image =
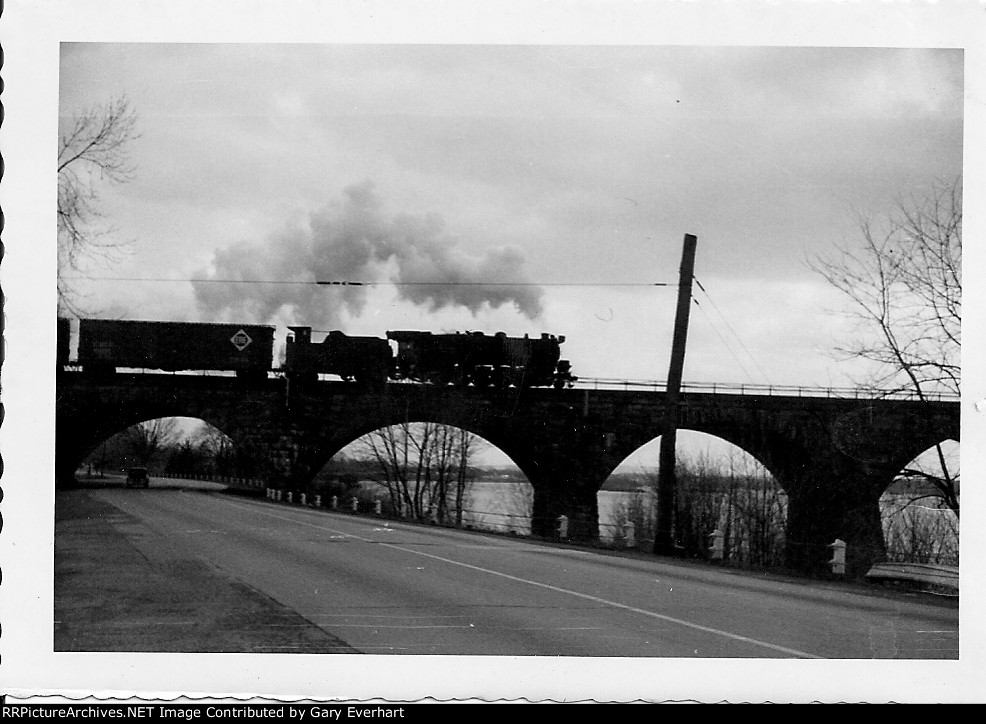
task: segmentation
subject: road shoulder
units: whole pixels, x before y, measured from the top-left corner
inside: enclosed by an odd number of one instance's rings
[[[140,523],[114,506],[92,498],[83,488],[57,492],[55,510],[54,651],[201,652],[244,653],[358,653],[355,649],[258,591],[198,559],[183,557],[167,550],[149,560],[122,531]]]

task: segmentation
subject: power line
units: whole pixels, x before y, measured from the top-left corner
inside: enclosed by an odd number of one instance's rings
[[[731,356],[746,376],[752,382],[753,378],[734,351],[732,347],[729,343],[722,335],[717,328],[698,300],[693,297],[692,300],[702,313],[709,323],[712,329],[716,335],[722,342]]]
[[[366,287],[389,286],[461,286],[570,287],[673,287],[677,284],[658,282],[519,282],[497,281],[376,281],[336,280],[286,280],[191,278],[127,277],[88,276],[90,277],[65,277],[74,280],[162,283],[184,283],[255,284],[301,286],[357,286]]]
[[[515,282],[481,281],[464,282],[450,281],[429,281],[413,282],[395,281],[373,282],[351,281],[324,281],[320,280],[313,283],[320,286],[460,286],[508,286],[531,287],[538,286],[571,287],[610,286],[627,287],[637,287],[646,286],[665,287],[674,285],[667,283],[625,282]]]
[[[704,293],[711,304],[728,329],[765,380],[770,384],[770,380],[768,376],[760,366],[756,359],[743,342],[743,341],[726,318],[708,292],[696,277],[695,281],[700,290]]]

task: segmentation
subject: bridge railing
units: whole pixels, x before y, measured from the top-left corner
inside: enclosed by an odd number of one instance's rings
[[[919,400],[920,396],[911,390],[903,389],[892,390],[869,387],[830,387],[721,382],[682,382],[681,391],[712,394],[780,396],[819,397],[851,399]],[[580,376],[574,383],[575,389],[612,390],[641,390],[659,392],[666,391],[667,383],[663,380],[630,380],[617,378],[587,377]],[[235,371],[163,371],[134,368],[119,368],[121,373],[180,376],[235,377]],[[960,396],[950,391],[927,391],[922,394],[928,401],[958,401]],[[72,371],[79,371],[78,366],[69,366]],[[281,370],[273,370],[275,378]],[[418,383],[401,382],[399,384],[422,384]]]
[[[845,399],[881,399],[918,400],[920,396],[909,390],[891,390],[862,387],[836,387],[777,385],[748,383],[698,382],[683,382],[680,389],[684,392],[693,392],[717,394],[812,397],[823,397]],[[629,390],[634,389],[661,392],[666,391],[667,383],[662,380],[626,380],[614,378],[580,377],[574,384],[576,389],[611,390]],[[924,392],[924,398],[933,401],[954,401],[960,399],[959,395],[946,391]]]

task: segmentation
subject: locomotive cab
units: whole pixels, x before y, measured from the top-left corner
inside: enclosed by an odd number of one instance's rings
[[[289,342],[293,342],[299,344],[310,344],[312,328],[307,326],[289,326],[288,329],[291,333],[291,335],[288,339]]]
[[[318,378],[318,372],[311,360],[311,336],[312,328],[307,326],[288,326],[289,334],[286,341],[284,369],[288,379],[295,382],[307,384],[316,382]]]

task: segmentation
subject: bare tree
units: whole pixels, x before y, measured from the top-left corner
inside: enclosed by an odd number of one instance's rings
[[[110,238],[112,228],[105,225],[99,206],[99,186],[101,182],[120,184],[130,180],[135,170],[129,159],[128,146],[138,136],[136,129],[137,117],[124,96],[101,105],[90,107],[75,115],[60,137],[58,157],[58,192],[57,203],[58,237],[57,291],[60,310],[76,312],[76,295],[68,278],[71,274],[84,271],[86,260],[114,259],[122,244]]]
[[[750,458],[738,456],[735,450],[730,450],[726,460],[727,470],[723,473],[728,494],[721,516],[720,526],[724,533],[727,558],[731,558],[735,563],[764,567],[779,565],[783,561],[786,523],[787,504],[786,495],[766,469]]]
[[[164,469],[167,473],[183,475],[197,475],[205,471],[204,467],[208,459],[203,448],[195,443],[193,439],[186,437],[172,445],[166,450],[168,454]]]
[[[477,450],[478,438],[464,430],[434,423],[405,423],[374,431],[359,440],[362,455],[375,461],[390,499],[391,508],[396,514],[422,520],[434,517],[440,521],[452,521],[461,525],[465,491],[470,476],[469,458]]]
[[[653,541],[656,525],[655,493],[656,477],[653,473],[642,470],[638,476],[638,486],[632,490],[618,492],[618,502],[611,510],[608,522],[599,524],[601,528],[607,528],[611,531],[610,538],[613,544],[625,544],[627,539],[627,523],[633,523],[634,538],[642,542]]]
[[[236,472],[236,456],[232,439],[216,427],[206,424],[197,431],[194,441],[204,457],[209,461],[214,472],[221,476],[228,476]]]
[[[915,504],[911,496],[885,493],[881,501],[882,524],[887,548],[888,560],[902,562],[935,563],[950,565],[959,565],[959,517],[940,499],[934,504]]]
[[[958,394],[960,385],[962,181],[958,178],[951,182],[935,184],[928,193],[899,199],[896,209],[883,220],[859,218],[860,238],[857,244],[840,246],[833,254],[814,258],[809,265],[849,299],[852,317],[859,321],[860,336],[839,349],[845,357],[867,360],[873,364],[872,386],[910,392],[925,401],[942,392]],[[938,444],[935,470],[906,470],[905,475],[926,480],[955,513],[959,512],[958,473],[951,470],[942,447]]]
[[[701,454],[694,460],[681,460],[676,466],[680,471],[674,504],[678,543],[689,556],[702,556],[706,553],[710,534],[718,527],[723,509],[731,510],[736,488],[735,481],[727,479],[717,469],[712,459],[707,454]],[[730,540],[732,535],[727,518],[726,540]],[[655,489],[657,483],[655,470]]]
[[[702,557],[707,555],[712,533],[717,530],[721,533],[724,545],[723,558],[733,565],[767,567],[778,565],[783,557],[786,522],[786,495],[764,468],[752,458],[741,455],[734,449],[717,459],[706,453],[677,458],[676,469],[680,471],[676,496],[677,543],[687,556]],[[652,501],[656,498],[657,469],[642,469],[637,476],[637,490],[626,494],[621,506],[617,507],[609,522],[618,540],[625,522],[634,522],[636,537],[640,540],[653,539],[656,523]]]
[[[134,425],[121,433],[128,449],[129,456],[138,464],[145,467],[149,467],[160,451],[174,443],[178,436],[178,421],[174,418],[159,418]]]
[[[474,435],[460,428],[446,425],[436,425],[432,438],[431,450],[426,453],[433,471],[435,494],[434,499],[440,521],[452,519],[457,526],[461,526],[463,519],[463,504],[468,483],[471,477],[468,465],[470,457],[475,451],[480,440]]]

